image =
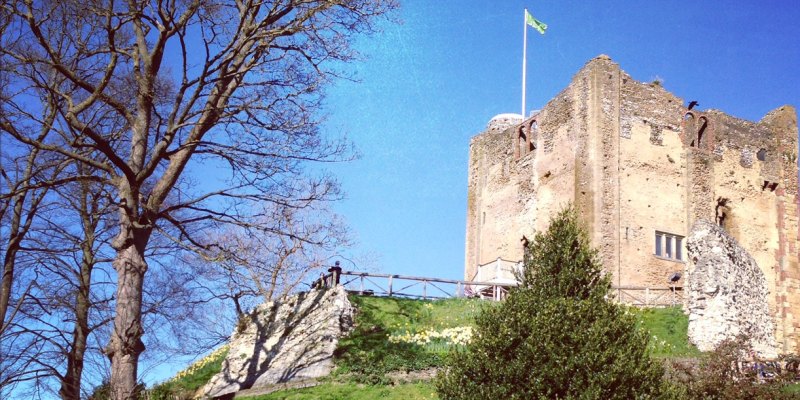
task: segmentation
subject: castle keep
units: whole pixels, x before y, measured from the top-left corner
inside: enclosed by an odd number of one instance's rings
[[[587,62],[563,91],[528,118],[506,113],[492,119],[486,131],[471,139],[470,148],[465,275],[466,280],[505,280],[511,276],[500,265],[512,265],[523,258],[523,240],[546,228],[552,214],[572,202],[582,216],[605,267],[615,286],[665,287],[681,273],[677,286],[684,285],[686,262],[685,240],[695,220],[704,219],[719,224],[753,256],[766,278],[769,291],[768,302],[775,324],[775,333],[781,351],[797,353],[800,330],[800,268],[798,264],[798,119],[794,108],[786,105],[770,112],[758,122],[742,120],[717,111],[692,108],[656,83],[636,82],[605,55]]]

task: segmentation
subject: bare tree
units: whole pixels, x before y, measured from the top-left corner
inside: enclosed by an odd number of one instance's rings
[[[2,279],[0,283],[0,395],[19,383],[34,380],[51,374],[53,370],[39,363],[47,351],[50,337],[46,326],[40,324],[32,331],[19,321],[28,319],[30,304],[38,300],[35,295],[40,277],[36,254],[26,247],[37,230],[35,224],[39,215],[52,207],[51,199],[53,188],[72,179],[64,177],[65,172],[74,163],[67,157],[41,149],[36,146],[11,140],[7,135],[8,130],[26,131],[36,141],[45,141],[54,136],[56,122],[58,118],[58,99],[46,90],[32,90],[27,92],[28,100],[23,103],[7,101],[14,96],[11,75],[12,66],[4,58],[0,63],[0,255],[2,259]],[[12,45],[6,32],[9,26],[5,13],[0,13],[0,47]],[[32,71],[17,67],[16,74],[22,74]]]
[[[238,319],[256,304],[284,297],[296,288],[310,273],[319,272],[337,252],[348,246],[350,241],[345,228],[337,216],[324,207],[299,210],[289,207],[272,205],[261,214],[269,215],[263,217],[258,229],[237,227],[215,234],[212,240],[217,243],[219,250],[210,261],[214,268],[207,269],[203,275],[208,281],[224,286],[216,290],[220,298],[229,299],[233,304]]]
[[[39,209],[51,186],[48,181],[53,181],[58,177],[66,165],[62,159],[48,159],[48,154],[33,146],[12,147],[6,142],[3,147],[4,154],[0,153],[0,174],[5,184],[0,196],[0,220],[6,228],[2,233],[3,247],[3,260],[2,281],[0,281],[0,334],[5,331],[18,310],[27,289],[17,295],[19,301],[10,309],[13,290],[17,256]],[[43,113],[43,118],[34,118],[34,114],[28,114],[24,124],[26,130],[36,130],[35,138],[42,141],[50,134],[57,111],[51,102]],[[7,116],[11,113],[4,109],[3,128],[17,125]]]
[[[113,291],[95,289],[98,283],[110,283],[108,279],[97,279],[92,273],[98,265],[108,265],[111,261],[103,247],[109,250],[111,218],[109,195],[101,183],[84,180],[46,186],[49,192],[36,213],[31,216],[32,223],[14,261],[22,273],[17,280],[28,281],[28,287],[19,300],[15,318],[8,320],[7,329],[0,338],[5,342],[16,344],[14,348],[3,348],[5,367],[0,374],[0,389],[11,387],[21,382],[27,382],[29,389],[58,393],[65,399],[81,398],[81,382],[86,357],[99,354],[98,348],[88,349],[90,335],[99,327],[110,322],[108,309]],[[76,163],[70,176],[85,176],[85,164]],[[61,390],[52,386],[54,382]]]
[[[109,322],[108,315],[99,313],[104,307],[98,307],[98,303],[107,305],[111,299],[101,291],[93,290],[93,273],[96,265],[111,261],[103,258],[102,247],[107,246],[109,237],[109,196],[104,185],[83,180],[75,183],[61,198],[67,203],[67,209],[76,211],[80,222],[78,232],[73,233],[55,224],[50,224],[50,229],[61,234],[73,245],[72,252],[77,253],[68,267],[63,269],[72,273],[64,279],[72,298],[67,298],[64,307],[68,310],[70,319],[74,318],[72,331],[68,345],[62,347],[66,357],[65,373],[58,375],[60,384],[59,395],[65,399],[74,399],[81,398],[81,385],[89,337],[97,328]],[[86,166],[78,163],[78,173],[84,175]],[[62,266],[57,263],[53,272],[59,271]],[[93,309],[95,317],[91,318],[90,313]],[[75,264],[78,268],[68,268]]]
[[[26,66],[40,75],[21,75],[19,87],[34,86],[48,90],[58,101],[57,121],[71,127],[57,140],[33,134],[0,117],[3,133],[25,145],[85,164],[100,171],[115,188],[119,232],[112,244],[116,252],[112,266],[117,271],[116,310],[112,333],[106,352],[111,361],[111,381],[114,398],[133,398],[139,357],[144,350],[142,319],[143,286],[147,270],[146,250],[153,234],[167,233],[170,224],[179,232],[174,241],[211,252],[215,244],[203,242],[202,228],[220,229],[227,224],[251,229],[261,216],[252,213],[253,207],[238,208],[241,203],[273,203],[300,209],[314,202],[338,198],[338,186],[327,176],[305,174],[305,161],[336,161],[347,157],[347,144],[326,141],[320,134],[315,117],[321,101],[320,89],[335,73],[336,62],[354,60],[349,43],[355,34],[373,31],[375,19],[396,6],[394,0],[153,0],[149,1],[77,0],[55,1],[11,0],[2,4],[3,13],[11,16],[11,45],[0,50],[4,62]],[[180,178],[214,167],[228,175],[221,179],[203,182],[194,187],[180,187]],[[103,156],[97,159],[84,156],[87,146]],[[24,103],[25,91],[7,101]]]

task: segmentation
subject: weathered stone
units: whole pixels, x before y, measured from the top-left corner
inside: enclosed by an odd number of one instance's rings
[[[327,376],[333,368],[332,356],[339,340],[352,326],[354,311],[342,286],[334,288],[301,293],[280,302],[276,301],[262,304],[252,312],[245,329],[233,333],[228,354],[222,365],[222,371],[213,377],[198,393],[200,398],[211,398],[228,395],[241,390],[262,387],[282,383],[307,380]]]
[[[773,358],[777,356],[774,323],[767,302],[769,293],[765,277],[754,258],[717,224],[704,220],[697,220],[694,225],[687,240],[687,248],[689,256],[688,281],[689,340],[702,351],[711,351],[723,341],[744,335],[749,338],[752,349],[762,357]]]
[[[671,289],[685,288],[685,238],[695,220],[721,218],[727,231],[753,257],[764,272],[770,294],[768,302],[776,328],[775,335],[783,353],[800,353],[800,262],[798,242],[798,134],[797,111],[791,106],[779,107],[758,121],[747,121],[716,110],[704,110],[668,92],[660,85],[637,81],[604,55],[589,61],[557,96],[516,124],[505,123],[471,138],[469,158],[464,279],[475,279],[479,270],[498,258],[513,262],[523,260],[522,236],[530,238],[547,228],[551,217],[570,202],[577,209],[612,283],[620,288],[618,301],[666,305],[681,302]]]
[[[754,154],[752,150],[746,147],[742,149],[741,154],[740,161],[740,165],[745,168],[750,168],[753,166],[754,162]]]
[[[520,123],[523,119],[522,115],[517,114],[507,113],[497,115],[490,120],[487,126],[487,130],[494,131],[502,131],[510,127]]]

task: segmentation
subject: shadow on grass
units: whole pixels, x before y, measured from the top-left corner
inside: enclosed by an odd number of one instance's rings
[[[393,298],[375,298],[352,295],[350,299],[358,309],[355,329],[348,337],[340,341],[334,356],[340,373],[351,373],[356,381],[364,383],[385,383],[385,373],[393,371],[412,371],[441,366],[444,358],[439,354],[432,353],[415,344],[407,343],[393,343],[388,340],[389,335],[402,329],[413,329],[429,322],[430,314],[424,307],[430,302]]]

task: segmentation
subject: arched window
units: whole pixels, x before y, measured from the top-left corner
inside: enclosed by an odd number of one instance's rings
[[[707,119],[705,117],[701,117],[699,120],[700,123],[700,127],[697,132],[697,147],[702,149],[704,141],[704,136],[708,123]]]
[[[690,147],[696,147],[697,143],[696,144],[695,125],[695,116],[691,113],[687,113],[684,117],[684,131],[685,139],[690,143]]]
[[[519,155],[522,156],[526,155],[529,151],[528,146],[529,148],[529,143],[528,138],[525,132],[524,126],[520,126],[518,130],[518,143],[517,143]]]
[[[530,137],[529,150],[532,151],[536,150],[536,144],[538,140],[539,135],[538,134],[538,124],[535,120],[530,123],[530,124],[528,128],[529,135]]]
[[[521,125],[515,131],[513,144],[514,148],[514,154],[517,159],[526,155],[536,149],[535,142],[537,137],[536,135],[537,129],[534,120],[531,124]]]
[[[757,159],[760,161],[765,161],[767,152],[766,150],[762,148],[757,153]]]

